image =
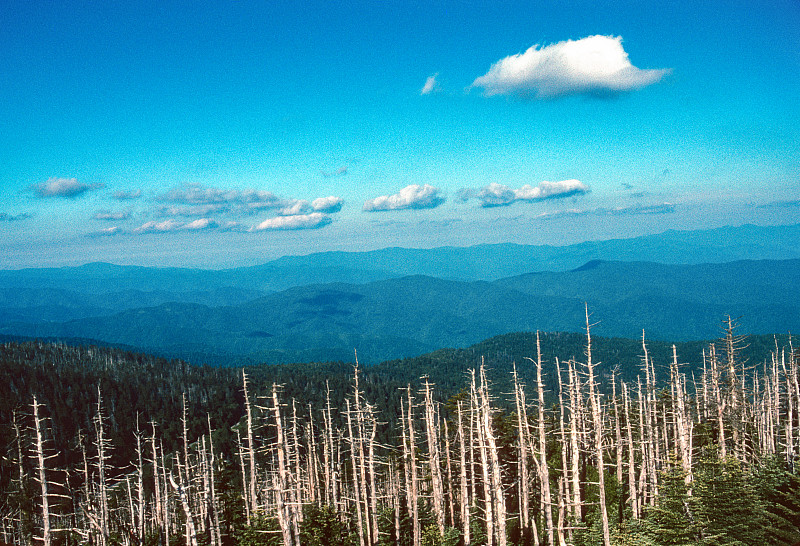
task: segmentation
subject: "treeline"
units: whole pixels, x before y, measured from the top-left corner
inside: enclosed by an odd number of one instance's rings
[[[105,349],[33,343],[3,345],[0,354],[6,374],[0,387],[3,448],[0,513],[3,541],[15,544],[119,544],[208,546],[270,544],[428,545],[588,544],[792,544],[800,539],[800,482],[796,466],[800,439],[799,355],[788,338],[775,338],[767,357],[758,361],[743,357],[752,350],[728,320],[723,340],[698,348],[695,367],[685,366],[676,346],[666,355],[653,356],[653,345],[643,338],[638,344],[639,374],[619,370],[606,359],[601,370],[588,319],[580,349],[567,349],[564,357],[549,354],[536,334],[505,378],[496,378],[477,354],[468,375],[450,372],[444,388],[432,379],[443,371],[433,369],[421,379],[415,363],[391,375],[381,366],[364,369],[341,363],[231,370],[204,367]],[[447,370],[448,355],[427,357]]]

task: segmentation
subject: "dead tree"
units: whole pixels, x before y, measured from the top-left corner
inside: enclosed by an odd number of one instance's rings
[[[610,546],[611,542],[608,513],[606,503],[604,468],[604,458],[602,438],[603,430],[600,402],[600,395],[596,392],[594,371],[595,365],[592,360],[590,327],[588,309],[587,305],[586,310],[586,324],[587,340],[586,355],[587,359],[586,366],[588,374],[589,394],[594,433],[594,449],[599,481],[599,497],[604,546]]]

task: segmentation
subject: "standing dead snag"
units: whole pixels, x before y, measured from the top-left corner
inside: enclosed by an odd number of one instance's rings
[[[257,510],[257,470],[253,434],[253,421],[252,408],[248,393],[246,372],[242,370],[243,389],[247,421],[248,460],[249,466],[249,476],[246,476],[247,479],[243,485],[245,489],[245,502],[249,509],[248,514],[254,514]]]
[[[41,489],[42,536],[43,546],[50,546],[52,539],[49,499],[48,482],[46,472],[44,449],[43,420],[40,416],[39,412],[40,406],[35,395],[32,402],[34,422],[36,460],[37,474]]]
[[[600,404],[599,400],[600,396],[596,391],[594,371],[595,365],[592,361],[590,325],[589,321],[588,306],[586,308],[586,324],[587,340],[586,355],[587,359],[586,366],[588,374],[590,403],[594,432],[594,448],[599,480],[599,497],[604,546],[610,546],[611,542],[608,514],[606,503],[604,468],[604,458],[602,441],[603,427]]]
[[[471,546],[470,521],[470,514],[471,500],[469,494],[467,478],[467,463],[463,422],[462,400],[458,400],[457,405],[458,431],[460,466],[460,513],[463,537],[465,546]]]
[[[506,516],[505,497],[497,447],[492,426],[491,406],[489,400],[488,387],[483,362],[480,369],[480,411],[479,428],[485,444],[488,458],[488,465],[483,474],[489,478],[485,484],[491,488],[490,505],[487,509],[487,537],[490,533],[489,514],[493,512],[496,528],[490,532],[496,532],[498,546],[505,546],[507,541],[506,530]]]
[[[441,470],[438,435],[438,425],[434,408],[430,384],[426,377],[424,384],[425,425],[426,427],[429,461],[429,467],[431,475],[431,492],[432,496],[434,513],[440,536],[444,536],[445,526],[445,513],[443,505],[444,495],[444,491]]]
[[[539,467],[543,495],[545,519],[545,524],[547,528],[548,544],[552,546],[554,542],[552,511],[552,498],[550,484],[549,468],[547,462],[545,430],[544,399],[544,388],[542,374],[542,360],[540,338],[538,330],[536,335],[537,351],[537,381],[538,403],[538,425],[540,458]]]
[[[288,492],[288,485],[286,448],[277,389],[277,385],[273,384],[272,389],[272,402],[276,429],[277,477],[277,482],[275,488],[277,503],[277,513],[278,521],[282,534],[284,546],[293,546],[293,523],[292,512],[290,507],[286,500],[286,496]]]
[[[515,395],[515,404],[517,416],[518,440],[518,461],[519,485],[520,525],[524,537],[529,537],[531,532],[530,515],[530,483],[528,463],[528,448],[530,444],[529,440],[525,394],[523,386],[519,382],[515,363],[512,370]],[[538,535],[535,541],[538,545]]]

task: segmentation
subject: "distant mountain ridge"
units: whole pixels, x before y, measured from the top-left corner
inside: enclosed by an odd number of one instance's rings
[[[295,287],[234,305],[211,306],[192,302],[176,302],[122,311],[114,315],[51,323],[6,322],[0,333],[44,337],[89,338],[209,363],[349,360],[356,348],[362,361],[371,362],[418,355],[444,347],[465,347],[496,335],[528,331],[580,331],[584,325],[584,305],[588,303],[597,335],[636,338],[645,330],[649,338],[682,341],[716,338],[724,316],[741,317],[743,333],[767,333],[797,331],[800,326],[800,302],[794,296],[800,287],[800,260],[747,260],[721,264],[669,265],[646,262],[597,261],[565,272],[528,273],[493,281],[457,281],[418,275],[363,283],[330,283]]]

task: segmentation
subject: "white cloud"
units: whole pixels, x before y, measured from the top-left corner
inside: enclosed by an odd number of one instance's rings
[[[536,186],[524,185],[518,189],[513,189],[499,183],[492,183],[482,188],[477,195],[482,207],[492,207],[509,205],[517,201],[538,201],[550,199],[563,198],[575,195],[587,193],[590,189],[585,184],[575,179],[554,182],[544,181]]]
[[[172,189],[168,192],[157,197],[157,200],[161,201],[197,205],[220,204],[246,204],[250,206],[268,208],[277,208],[284,206],[284,202],[271,192],[252,189],[242,190],[227,190],[205,187],[199,184],[189,184],[182,187]]]
[[[119,234],[123,232],[122,228],[118,226],[111,227],[105,228],[95,232],[88,234],[89,237],[106,237],[115,235]]]
[[[189,205],[163,206],[157,213],[162,216],[179,216],[188,217],[205,216],[209,214],[225,211],[229,209],[228,205],[224,203],[217,203],[213,204]]]
[[[31,187],[35,195],[42,198],[58,197],[67,198],[74,198],[92,190],[104,187],[104,184],[87,184],[79,182],[74,178],[69,179],[52,177],[46,181],[35,185]]]
[[[290,216],[280,216],[268,219],[257,225],[252,228],[253,231],[272,230],[288,230],[311,229],[320,228],[331,223],[331,219],[328,215],[318,212],[314,213]]]
[[[426,79],[426,81],[420,92],[420,95],[426,95],[440,91],[440,86],[437,80],[438,73],[436,73]]]
[[[671,71],[667,69],[640,69],[632,65],[622,46],[622,37],[596,35],[576,40],[569,40],[546,46],[535,45],[523,53],[509,56],[494,63],[486,74],[476,79],[471,86],[483,88],[485,96],[509,95],[527,99],[549,99],[573,95],[608,96],[639,89],[659,81]]]
[[[127,211],[119,211],[101,210],[96,212],[93,218],[99,220],[105,220],[118,221],[127,219],[130,217],[130,213]]]
[[[284,207],[278,211],[278,214],[282,216],[294,216],[307,214],[311,209],[310,203],[306,200],[295,200],[294,202],[290,202]]]
[[[152,221],[147,222],[133,231],[136,233],[165,233],[175,231],[181,227],[181,223],[171,219],[160,222]]]
[[[413,184],[404,188],[397,193],[392,195],[380,196],[365,202],[363,206],[363,210],[368,212],[409,209],[419,209],[434,208],[444,203],[445,198],[440,195],[440,190],[428,184],[422,185]]]
[[[217,227],[217,223],[213,220],[208,218],[201,218],[203,219],[198,219],[184,225],[181,229],[190,230],[199,230],[212,228]]]
[[[666,202],[665,203],[646,205],[637,205],[608,208],[603,207],[591,209],[569,209],[558,211],[545,212],[536,216],[536,218],[547,219],[554,218],[587,216],[591,215],[596,216],[629,216],[644,215],[671,214],[676,211],[676,205]]]
[[[477,197],[480,201],[482,206],[486,207],[510,205],[512,203],[516,200],[516,195],[514,190],[504,185],[496,183],[492,183],[478,191]]]
[[[127,200],[131,200],[138,199],[142,194],[141,190],[126,191],[118,190],[113,193],[112,196],[114,199],[122,201]]]
[[[314,211],[328,213],[335,213],[340,211],[345,201],[340,197],[330,196],[328,197],[324,197],[318,198],[312,201],[311,205]]]

